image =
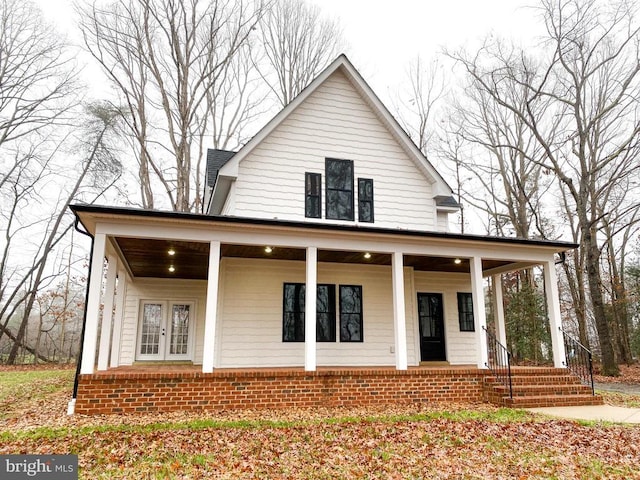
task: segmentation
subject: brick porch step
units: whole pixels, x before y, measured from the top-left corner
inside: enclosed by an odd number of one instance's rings
[[[575,406],[602,405],[603,401],[602,397],[588,394],[586,395],[573,395],[563,396],[559,395],[539,396],[528,396],[509,398],[504,398],[504,406],[514,408],[556,407],[565,406]]]
[[[559,406],[600,405],[604,403],[601,397],[592,395],[591,388],[581,383],[577,377],[570,374],[564,369],[547,368],[534,370],[525,368],[517,368],[512,373],[512,390],[513,398],[509,398],[509,388],[501,383],[493,376],[485,376],[484,387],[484,397],[486,401],[497,405],[515,408],[525,408],[536,407]]]
[[[533,396],[557,396],[580,395],[591,395],[591,388],[582,384],[558,384],[534,385],[512,384],[512,393],[514,397]],[[509,396],[509,388],[501,384],[493,387],[494,391],[502,396]]]

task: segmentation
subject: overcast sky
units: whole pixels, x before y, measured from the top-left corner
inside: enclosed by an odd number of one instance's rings
[[[540,27],[535,14],[527,5],[536,4],[535,0],[315,0],[316,4],[328,15],[341,23],[348,46],[346,53],[377,93],[386,98],[386,90],[396,88],[402,81],[409,61],[419,55],[425,60],[431,59],[445,46],[452,48],[463,45],[477,45],[479,39],[492,32],[499,35],[527,41],[539,32]],[[73,28],[73,0],[36,0],[43,10],[44,16],[72,39],[77,38]]]

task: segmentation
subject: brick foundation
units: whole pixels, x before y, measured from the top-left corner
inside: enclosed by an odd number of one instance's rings
[[[472,368],[452,368],[424,369],[420,368],[401,371],[390,369],[342,369],[308,372],[293,370],[221,370],[206,374],[200,372],[104,373],[80,376],[75,412],[81,414],[102,414],[144,412],[163,412],[177,410],[213,410],[329,406],[363,406],[367,405],[442,402],[477,402],[483,400],[483,380],[487,372]]]

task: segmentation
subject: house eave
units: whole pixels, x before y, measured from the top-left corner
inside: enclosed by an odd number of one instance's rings
[[[439,206],[438,206],[436,208],[437,212],[448,213],[455,213],[459,211],[460,207]]]
[[[297,221],[200,214],[192,213],[154,210],[81,204],[74,204],[69,207],[89,233],[94,234],[97,220],[104,219],[114,219],[129,220],[138,219],[187,223],[194,225],[199,225],[237,227],[256,227],[314,231],[319,232],[340,232],[376,236],[412,237],[416,240],[424,239],[445,240],[456,242],[478,242],[484,244],[507,244],[543,248],[551,250],[557,253],[577,248],[578,244],[562,241],[488,236],[430,231],[421,231],[405,229],[392,229],[357,225],[331,224],[316,222],[301,222]]]
[[[236,177],[223,176],[219,175],[212,193],[208,208],[206,213],[211,216],[220,215],[231,190],[231,186]]]

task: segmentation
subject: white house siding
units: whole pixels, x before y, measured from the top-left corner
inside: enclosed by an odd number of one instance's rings
[[[343,74],[337,71],[323,84],[240,163],[235,188],[233,209],[225,209],[230,215],[299,221],[304,220],[305,172],[322,173],[322,212],[325,216],[325,157],[354,160],[355,196],[355,218],[357,222],[357,178],[372,178],[374,183],[375,226],[433,231],[438,229],[435,213],[432,186],[413,161],[408,156]],[[346,223],[326,220],[319,221],[334,223]]]
[[[215,366],[228,368],[241,367],[259,367],[302,366],[304,362],[304,343],[282,342],[283,283],[288,282],[305,283],[305,262],[240,259],[226,258],[223,262],[223,273],[225,284],[218,328],[218,353]],[[343,264],[319,263],[318,268],[318,283],[363,285],[363,343],[339,343],[339,326],[337,326],[337,341],[333,343],[317,343],[317,366],[371,366],[394,365],[395,356],[391,349],[394,345],[391,272],[390,267]],[[410,362],[415,363],[415,329],[411,320],[407,329]],[[405,280],[407,295],[407,319],[413,319],[411,301],[412,295],[410,275],[406,275]]]
[[[161,301],[190,301],[195,303],[196,324],[194,333],[195,337],[193,361],[197,363],[202,363],[205,307],[207,281],[177,279],[173,280],[155,279],[138,279],[128,283],[121,337],[120,365],[130,365],[136,360],[135,355],[136,351],[140,305],[142,300]]]
[[[445,325],[445,336],[447,360],[453,365],[468,364],[477,364],[477,359],[475,336],[475,332],[460,332],[458,319],[457,292],[471,292],[470,276],[466,274],[431,272],[414,272],[414,279],[416,298],[418,293],[439,293],[443,294]],[[417,326],[417,311],[416,314],[415,335],[418,335]]]
[[[450,229],[449,224],[449,214],[445,212],[437,212],[437,227],[438,231],[445,232],[449,232]]]

